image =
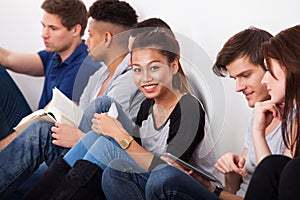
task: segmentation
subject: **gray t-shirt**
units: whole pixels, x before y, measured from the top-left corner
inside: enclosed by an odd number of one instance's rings
[[[137,113],[139,109],[141,103],[145,98],[143,94],[139,90],[136,86],[133,80],[132,70],[129,70],[128,65],[129,55],[127,55],[117,68],[113,76],[113,77],[107,85],[105,90],[102,94],[111,97],[117,101],[121,105],[123,110],[128,114],[133,121],[135,121]],[[107,67],[103,64],[89,79],[87,85],[84,90],[82,95],[80,98],[79,107],[84,110],[97,96],[104,82],[109,75],[109,71]]]
[[[139,129],[139,134],[141,141],[142,146],[149,151],[158,156],[165,152],[174,153],[170,151],[170,146],[184,145],[184,142],[175,145],[173,142],[178,136],[183,141],[188,139],[184,137],[177,132],[184,132],[184,135],[189,135],[192,131],[192,127],[186,127],[187,129],[184,128],[183,124],[190,120],[187,115],[181,114],[186,110],[190,111],[187,104],[183,103],[187,99],[191,99],[195,104],[203,109],[203,105],[190,95],[185,95],[180,101],[180,109],[177,105],[166,122],[160,127],[156,127],[151,107],[146,119],[142,121],[142,125]],[[216,162],[215,149],[215,143],[212,138],[209,127],[209,122],[207,116],[205,112],[202,113],[206,116],[202,116],[198,121],[205,120],[205,126],[203,127],[199,126],[198,129],[205,128],[200,132],[204,131],[204,136],[200,143],[196,144],[193,151],[188,162],[205,173],[210,177],[218,181],[211,183],[220,185],[221,183],[218,179],[217,171],[214,166]],[[182,120],[176,122],[182,126],[177,127],[174,119],[182,118]],[[193,118],[194,122],[194,127],[198,123],[196,118]],[[193,108],[195,111],[196,107],[194,104]],[[177,112],[175,110],[180,110],[182,111]],[[172,134],[172,129],[173,131],[173,137]],[[193,139],[195,138],[188,138]]]
[[[249,124],[247,136],[245,138],[244,147],[248,149],[248,152],[246,157],[246,161],[245,165],[247,173],[242,179],[242,184],[241,182],[240,188],[237,193],[238,196],[244,197],[244,196],[246,192],[250,181],[257,165],[256,160],[256,156],[254,148],[254,145],[252,141],[252,123],[253,115]],[[273,155],[274,154],[283,154],[286,147],[283,140],[281,132],[281,125],[279,125],[273,132],[266,137],[266,140],[269,147]]]

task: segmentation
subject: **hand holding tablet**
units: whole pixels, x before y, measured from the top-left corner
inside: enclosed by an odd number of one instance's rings
[[[199,169],[184,161],[173,155],[169,153],[164,153],[160,155],[163,156],[164,156],[180,165],[183,169],[189,170],[193,170],[193,171],[209,181],[218,182],[218,180],[217,180],[213,177],[212,177]]]

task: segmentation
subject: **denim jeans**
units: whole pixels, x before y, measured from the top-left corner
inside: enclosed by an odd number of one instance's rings
[[[127,160],[131,160],[130,156],[122,149],[120,147],[113,138],[102,135],[94,132],[95,131],[90,131],[78,142],[74,146],[64,157],[64,160],[72,167],[78,159],[82,159],[87,160],[96,164],[104,170],[111,160],[118,158],[123,158]],[[118,120],[122,125],[127,132],[131,134],[133,127],[133,122],[122,109],[120,105],[112,99],[108,97],[105,97],[105,102],[103,99],[101,105],[96,105],[97,111],[95,112],[99,113],[103,112],[103,109],[100,112],[99,108],[107,108],[106,113],[110,107],[111,103],[114,101],[116,105],[118,112]],[[91,120],[86,120],[82,120],[82,124],[84,123],[86,127],[91,125]],[[92,116],[85,115],[84,119],[87,119]],[[91,111],[86,113],[92,113]]]
[[[122,160],[113,160],[110,164],[104,171],[102,179],[102,187],[107,198],[108,199],[122,199],[122,196],[126,195],[130,199],[134,199],[138,200],[142,199],[153,200],[160,200],[164,199],[173,200],[191,200],[195,199],[200,200],[219,200],[219,198],[212,193],[193,178],[179,170],[169,165],[164,164],[158,166],[150,173],[142,169],[135,164]]]
[[[0,64],[0,94],[1,92],[0,101],[0,140],[4,138],[13,132],[14,132],[13,128],[18,124],[23,117],[31,113],[32,111],[20,90],[6,70],[7,69],[3,68]]]
[[[44,121],[37,121],[28,126],[24,131],[20,133],[16,139],[12,141],[9,145],[0,152],[0,199],[6,197],[20,186],[39,166],[42,162],[46,161],[47,164],[50,164],[54,158],[56,158],[58,155],[66,153],[68,149],[56,146],[52,144],[51,139],[51,133],[50,129],[54,124]]]
[[[54,159],[60,155],[63,155],[67,153],[69,149],[57,146],[52,143],[51,130],[50,130],[53,124],[45,121],[36,121],[29,126],[22,132],[18,136],[15,140],[14,140],[4,149],[0,153],[0,199],[5,199],[21,185],[25,181],[30,177],[39,166],[39,165],[45,161],[48,166]],[[95,112],[101,113],[103,112],[107,112],[113,100],[108,97],[98,97],[85,111],[79,127],[81,130],[90,131],[91,129],[91,120]],[[120,115],[121,120],[124,116]]]
[[[147,181],[149,177],[150,173],[141,168],[135,163],[126,161],[122,159],[115,159],[110,163],[104,171],[102,177],[102,188],[104,192],[107,199],[108,200],[123,199],[126,195],[126,199],[135,200],[141,200],[146,199],[145,194],[145,189]]]

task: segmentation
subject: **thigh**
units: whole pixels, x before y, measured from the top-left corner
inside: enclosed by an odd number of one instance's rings
[[[13,129],[23,117],[31,113],[32,111],[20,90],[6,70],[0,65],[0,90],[1,94],[0,99],[0,140],[2,139],[14,131]]]
[[[280,177],[281,174],[283,169],[290,159],[290,158],[287,157],[282,155],[270,155],[262,160],[258,165],[254,172],[247,190],[245,197],[246,200],[248,199],[250,200],[254,199],[259,200],[273,200],[278,198],[278,189]]]
[[[116,159],[122,158],[123,159],[132,162],[134,162],[131,157],[127,154],[127,152],[123,150],[115,140],[110,137],[103,136],[98,138],[88,151],[86,155],[85,155],[83,159],[87,160],[96,164],[102,169],[104,170],[110,162]]]
[[[126,195],[127,199],[135,200],[141,200],[145,199],[145,187],[150,173],[146,171],[135,164],[135,163],[121,159],[114,159],[103,172],[102,181],[102,187],[107,199],[124,199],[124,195]]]
[[[102,137],[101,135],[96,133],[92,131],[90,131],[73,146],[64,157],[64,159],[70,166],[74,166],[77,160],[82,159],[83,159],[89,150],[93,145],[98,138]]]
[[[185,200],[196,199],[215,200],[219,200],[219,198],[211,192],[205,187],[193,178],[176,168],[172,166],[164,164],[157,167],[152,171],[147,182],[146,187],[146,199],[152,200],[159,199],[178,199]]]
[[[298,157],[289,161],[284,168],[280,177],[278,197],[279,200],[287,200],[285,199],[292,200],[299,200],[300,198],[300,194],[298,190],[299,189],[300,171],[300,158]]]

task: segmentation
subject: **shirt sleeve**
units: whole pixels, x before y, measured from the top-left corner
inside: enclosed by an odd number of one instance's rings
[[[198,100],[190,95],[184,95],[170,116],[170,131],[168,141],[167,152],[172,154],[187,162],[189,161],[197,145],[201,142],[204,137],[205,115],[204,111]],[[156,156],[153,160],[150,166],[149,171],[159,164],[164,163],[160,158]]]

